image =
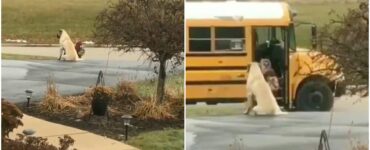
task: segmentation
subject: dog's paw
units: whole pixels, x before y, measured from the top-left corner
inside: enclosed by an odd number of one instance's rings
[[[244,115],[248,115],[249,114],[249,110],[244,110],[243,113]]]
[[[257,112],[252,110],[253,111],[251,111],[247,114],[250,116],[257,116],[258,115]]]
[[[288,113],[289,112],[278,111],[273,114],[275,115],[287,115]]]

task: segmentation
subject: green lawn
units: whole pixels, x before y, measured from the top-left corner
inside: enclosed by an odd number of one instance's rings
[[[25,39],[32,43],[57,43],[56,34],[59,28],[65,28],[73,40],[77,38],[84,40],[92,39],[95,19],[97,15],[102,9],[106,7],[109,0],[66,0],[62,1],[58,0],[2,0],[2,38],[5,39],[9,38],[14,39]],[[293,9],[297,10],[298,14],[297,20],[312,22],[321,25],[328,22],[330,17],[329,17],[328,12],[333,9],[340,13],[345,12],[346,8],[358,6],[354,3],[345,3],[340,0],[289,0]],[[310,33],[308,27],[299,27],[296,32],[299,46],[308,47],[310,46]],[[345,0],[348,1],[355,1],[353,0]]]
[[[62,28],[67,30],[72,39],[81,38],[82,40],[91,39],[93,32],[93,27],[96,16],[107,4],[108,0],[32,0],[2,0],[2,40],[9,38],[14,39],[25,39],[32,43],[57,43],[58,41],[56,37],[58,30]]]
[[[178,73],[180,74],[171,75],[167,76],[166,83],[166,90],[170,92],[176,92],[172,94],[174,94],[183,95],[184,91],[184,74],[182,73]],[[155,79],[153,80],[146,80],[137,82],[136,87],[139,95],[143,97],[148,97],[155,96],[156,92],[157,81],[155,76]]]
[[[310,3],[306,4],[298,3],[291,3],[291,7],[295,10],[297,11],[298,15],[295,19],[295,20],[300,21],[302,21],[314,23],[319,27],[325,24],[329,23],[330,19],[336,16],[334,15],[329,15],[330,10],[335,10],[338,14],[342,14],[346,12],[348,8],[352,8],[357,7],[357,3],[337,3],[339,2],[328,3],[322,2],[324,3]],[[311,30],[309,26],[307,26],[301,25],[296,28],[296,34],[297,46],[299,47],[303,47],[310,48],[311,46]]]
[[[132,145],[143,150],[182,150],[184,147],[184,130],[182,129],[165,129],[167,130],[149,132],[143,133],[128,140],[128,144]]]
[[[56,57],[42,56],[25,55],[15,54],[14,54],[2,53],[1,59],[6,60],[54,60],[58,59]]]

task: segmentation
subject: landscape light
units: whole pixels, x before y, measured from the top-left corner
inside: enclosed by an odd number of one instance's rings
[[[127,141],[128,137],[128,126],[130,126],[131,119],[134,118],[130,115],[123,115],[121,118],[123,119],[125,128],[125,141]]]
[[[31,98],[32,98],[33,91],[30,89],[29,89],[25,90],[25,91],[27,98],[27,107],[29,107]]]

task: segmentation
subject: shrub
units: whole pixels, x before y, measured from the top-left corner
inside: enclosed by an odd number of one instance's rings
[[[59,138],[60,147],[58,148],[48,143],[46,138],[29,136],[25,137],[24,135],[18,134],[18,138],[14,140],[10,139],[4,139],[4,141],[2,144],[2,149],[11,150],[66,150],[75,143],[74,142],[74,141],[70,136],[66,135],[65,134],[63,138]]]
[[[9,133],[13,131],[14,129],[23,124],[21,120],[23,116],[23,114],[15,104],[6,101],[2,101],[2,147],[0,148],[7,150],[67,150],[70,146],[74,144],[74,141],[70,136],[66,135],[63,138],[59,138],[60,146],[61,144],[60,148],[58,148],[48,143],[46,138],[29,136],[25,137],[25,136],[21,134],[17,134],[18,138],[14,139],[9,139],[8,137]]]
[[[23,114],[21,110],[14,104],[6,101],[2,101],[2,139],[3,139],[6,137],[8,137],[9,133],[13,131],[13,129],[18,127],[19,126],[23,126],[23,124],[21,120],[23,116]]]
[[[345,83],[353,85],[357,85],[353,92],[354,93],[368,89],[368,82],[369,74],[368,76],[369,46],[368,48],[369,43],[368,34],[369,36],[368,28],[369,24],[368,11],[368,2],[364,1],[359,1],[359,4],[357,8],[352,8],[348,9],[347,13],[340,15],[334,12],[331,12],[335,15],[330,21],[330,22],[323,26],[320,31],[319,41],[320,51],[335,60],[342,68],[345,78]],[[366,93],[361,96],[366,96],[368,92],[364,92]]]

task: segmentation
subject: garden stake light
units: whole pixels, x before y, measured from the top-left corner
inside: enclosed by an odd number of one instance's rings
[[[130,122],[132,118],[132,116],[130,115],[124,115],[120,118],[123,118],[125,129],[125,141],[127,141],[128,137],[128,126],[130,126]]]
[[[25,91],[27,98],[27,107],[29,107],[31,98],[32,96],[33,91],[30,89],[29,89],[25,90]]]

